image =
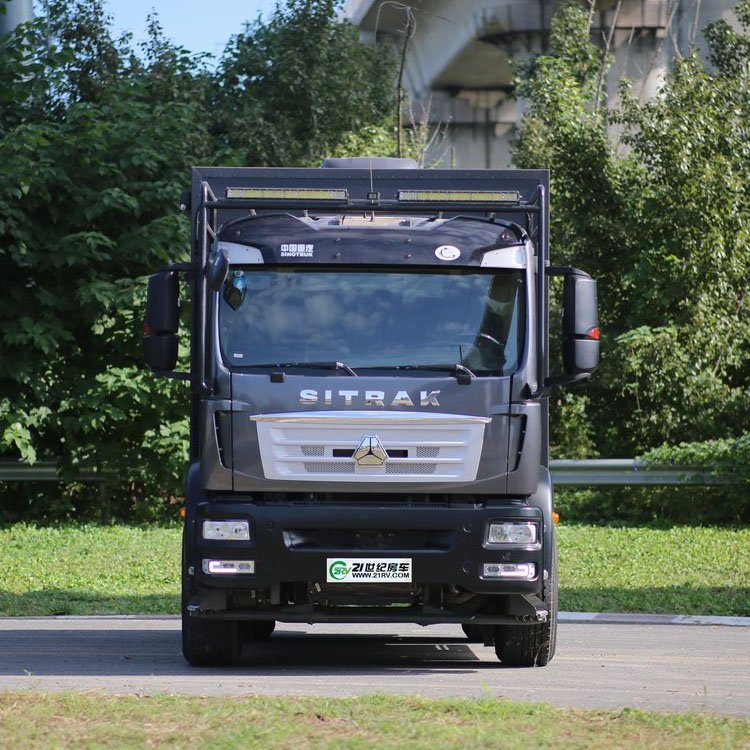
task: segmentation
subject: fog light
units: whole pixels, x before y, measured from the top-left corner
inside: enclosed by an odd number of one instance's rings
[[[202,559],[202,566],[203,572],[207,574],[254,574],[255,565],[253,560],[226,560]]]
[[[486,544],[489,546],[504,546],[508,545],[517,546],[529,546],[537,544],[538,538],[538,528],[536,523],[532,522],[501,522],[496,523],[489,523],[486,538]]]
[[[204,520],[202,527],[203,538],[209,540],[250,540],[249,527],[249,522],[244,520]]]
[[[530,580],[536,577],[536,567],[535,563],[485,563],[483,566],[483,578],[500,578]]]

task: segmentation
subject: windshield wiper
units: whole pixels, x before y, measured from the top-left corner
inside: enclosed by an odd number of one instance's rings
[[[383,369],[410,370],[430,370],[445,371],[454,374],[459,384],[469,384],[471,380],[476,378],[475,373],[467,367],[459,363],[452,364],[421,364],[395,365],[383,366]]]
[[[357,373],[347,365],[341,362],[334,361],[328,362],[297,362],[275,363],[256,364],[248,365],[248,367],[258,367],[297,368],[311,368],[335,370],[344,370],[348,375],[357,377]]]

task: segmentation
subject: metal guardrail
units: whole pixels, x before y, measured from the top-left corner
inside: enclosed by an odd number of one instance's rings
[[[550,467],[553,481],[556,485],[603,486],[651,485],[655,486],[682,485],[704,486],[713,485],[730,485],[737,482],[732,475],[716,475],[710,466],[699,467],[654,465],[637,459],[589,459],[577,460],[563,459],[550,461]],[[56,482],[61,481],[57,460],[44,460],[31,464],[18,461],[0,460],[0,481],[11,482],[39,481],[44,482]],[[100,472],[90,469],[83,469],[72,476],[76,481],[89,482],[105,482],[113,476],[113,472]]]
[[[36,461],[33,465],[26,462],[9,460],[0,460],[0,481],[9,482],[23,482],[27,481],[50,482],[57,482],[61,481],[58,461],[52,459]],[[89,469],[84,469],[74,473],[73,477],[76,481],[87,482],[101,482],[112,476],[112,472],[99,472]]]
[[[713,466],[682,466],[650,464],[642,460],[632,459],[595,459],[575,460],[564,459],[549,461],[553,482],[557,485],[599,486],[651,485],[656,486],[681,485],[706,486],[711,485],[731,485],[736,483],[736,478],[728,474],[723,475],[714,473]]]

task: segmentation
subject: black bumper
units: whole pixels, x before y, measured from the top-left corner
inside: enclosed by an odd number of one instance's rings
[[[326,559],[337,557],[374,559],[399,557],[412,559],[412,584],[450,586],[480,594],[537,594],[541,591],[543,574],[548,565],[542,544],[523,549],[490,549],[484,545],[487,522],[494,520],[538,520],[541,540],[548,537],[543,530],[546,522],[539,508],[519,504],[484,507],[444,507],[412,508],[261,505],[233,501],[201,503],[188,515],[186,533],[186,561],[192,573],[192,590],[246,591],[266,589],[284,583],[326,583]],[[207,519],[243,519],[249,521],[251,539],[247,541],[208,541],[202,539],[202,521]],[[533,580],[485,579],[481,576],[483,563],[534,562],[537,574]],[[254,560],[255,572],[251,575],[213,575],[202,572],[203,559]]]

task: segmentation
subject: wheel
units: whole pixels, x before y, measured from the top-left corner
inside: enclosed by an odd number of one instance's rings
[[[262,621],[240,621],[240,636],[243,641],[252,642],[261,642],[269,639],[274,631],[276,624],[274,620]]]
[[[486,626],[471,624],[462,624],[461,626],[470,643],[485,643],[485,634]]]
[[[183,550],[182,581],[182,652],[188,663],[197,667],[210,667],[227,666],[237,663],[240,655],[240,642],[237,622],[232,620],[213,620],[190,616],[187,608],[190,596],[190,579],[188,575],[185,554]]]
[[[553,657],[556,649],[557,618],[558,610],[558,577],[557,550],[555,533],[553,530],[552,553],[552,560],[549,578],[543,583],[542,599],[548,607],[549,613],[547,622],[530,625],[512,624],[495,626],[495,653],[502,663],[508,666],[525,667],[546,666]]]

